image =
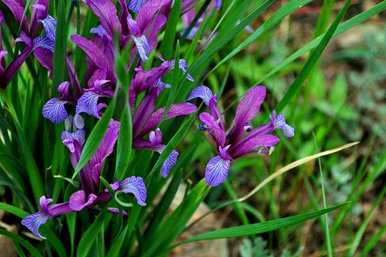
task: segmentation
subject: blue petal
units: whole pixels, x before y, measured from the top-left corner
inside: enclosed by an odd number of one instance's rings
[[[99,36],[102,37],[104,36],[109,37],[108,33],[107,32],[105,29],[102,25],[99,25],[96,27],[91,28],[90,32]]]
[[[145,35],[143,35],[139,37],[132,37],[137,48],[138,53],[142,61],[144,62],[148,59],[148,55],[151,51],[151,48]]]
[[[169,156],[168,157],[163,164],[162,168],[161,169],[161,175],[162,177],[166,177],[168,176],[170,171],[175,165],[177,161],[177,159],[179,155],[178,151],[174,150],[169,154]]]
[[[46,18],[41,21],[43,25],[46,37],[47,37],[53,41],[55,41],[56,25],[56,19],[53,17],[48,15]]]
[[[210,88],[207,87],[203,85],[202,85],[193,89],[190,94],[187,100],[189,101],[194,99],[196,98],[200,98],[208,107],[210,99],[214,96]]]
[[[135,197],[138,204],[142,206],[146,206],[147,191],[143,180],[141,177],[133,176],[132,176],[125,179],[120,182],[120,190],[126,193],[132,193]]]
[[[128,8],[132,11],[136,13],[138,13],[138,12],[144,3],[144,0],[131,0],[128,5]]]
[[[276,115],[275,111],[271,116],[271,120],[273,124],[275,129],[280,129],[287,138],[293,137],[295,133],[295,132],[294,128],[287,124],[285,119],[284,115],[278,114],[280,115]]]
[[[34,48],[38,48],[38,47],[46,49],[52,52],[53,54],[55,46],[55,42],[50,39],[47,36],[43,35],[45,36],[40,36],[34,39],[33,42]]]
[[[222,159],[220,156],[215,156],[208,162],[206,167],[205,174],[205,179],[208,185],[215,187],[223,183],[228,176],[231,161]]]
[[[48,17],[42,20],[41,21],[44,28],[44,35],[38,37],[33,40],[34,47],[40,47],[48,50],[52,52],[54,52],[55,44],[55,39],[56,23],[56,19],[51,16],[46,16]]]
[[[48,100],[46,104],[43,107],[42,113],[43,117],[44,117],[54,123],[59,123],[65,120],[68,116],[68,114],[65,108],[65,106],[66,102],[61,100],[57,98],[53,98],[49,100]]]
[[[47,222],[50,217],[42,212],[39,212],[29,215],[23,219],[21,223],[27,228],[36,236],[42,239],[46,239],[39,233],[39,227]]]
[[[77,104],[76,109],[76,113],[79,114],[84,112],[97,118],[99,118],[98,105],[99,95],[93,92],[86,92],[79,98]]]

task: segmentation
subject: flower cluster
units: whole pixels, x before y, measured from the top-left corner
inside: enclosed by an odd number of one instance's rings
[[[87,68],[84,77],[81,82],[70,56],[66,56],[66,65],[68,73],[68,81],[63,81],[57,88],[58,96],[48,100],[44,105],[42,111],[42,116],[55,124],[64,123],[65,130],[61,133],[61,139],[69,153],[71,164],[75,168],[79,161],[86,139],[86,131],[84,118],[88,116],[96,120],[101,118],[110,100],[115,96],[117,87],[117,75],[115,71],[116,52],[125,49],[128,45],[132,46],[127,68],[133,67],[133,75],[129,85],[122,85],[128,88],[128,106],[132,114],[133,148],[152,151],[161,154],[166,147],[160,125],[162,121],[192,114],[197,111],[197,107],[189,102],[176,103],[167,108],[156,105],[163,91],[172,90],[170,85],[163,81],[163,77],[172,70],[179,69],[185,74],[185,79],[194,83],[194,79],[188,72],[188,66],[184,58],[178,61],[157,59],[158,65],[146,70],[143,65],[149,58],[149,54],[157,48],[159,34],[166,24],[173,0],[134,0],[130,1],[118,0],[116,5],[112,0],[83,0],[98,19],[100,24],[90,30],[90,38],[75,34],[71,35],[71,41],[86,54]],[[250,153],[268,154],[273,146],[279,142],[279,138],[272,134],[274,130],[281,129],[288,138],[294,136],[294,129],[287,125],[283,116],[272,113],[269,123],[256,128],[251,127],[251,122],[258,112],[266,94],[266,89],[262,85],[251,88],[242,99],[238,107],[231,128],[226,130],[224,119],[217,105],[217,98],[207,86],[199,86],[192,91],[187,102],[199,97],[209,109],[199,114],[202,129],[208,132],[211,141],[216,147],[217,155],[210,159],[206,167],[205,178],[209,186],[217,186],[224,182],[228,175],[233,160]],[[114,192],[121,192],[133,195],[138,205],[146,206],[147,191],[144,178],[135,176],[111,183],[108,188],[100,187],[100,176],[106,159],[113,153],[120,129],[120,122],[111,119],[108,128],[95,153],[79,174],[80,186],[79,190],[71,194],[67,202],[53,204],[52,199],[41,195],[39,211],[24,218],[21,223],[38,237],[43,238],[38,228],[52,218],[68,213],[90,209],[101,203],[106,203],[110,201]],[[29,24],[25,15],[25,6],[22,0],[3,0],[20,26],[21,32],[16,42],[24,44],[24,50],[6,67],[4,59],[7,53],[3,49],[0,36],[0,79],[1,87],[5,88],[27,57],[33,54],[42,66],[51,72],[55,41],[56,19],[48,15],[49,0],[36,0],[32,6],[32,17]],[[206,11],[197,19],[193,0],[183,0],[182,5],[183,20],[185,27],[190,29],[187,38],[192,38],[196,32],[205,15],[221,7],[221,1],[212,1]],[[179,153],[174,149],[166,159],[160,170],[160,175],[166,178],[177,161]],[[125,215],[125,211],[115,208],[107,208],[112,213]],[[0,27],[4,19],[0,12]]]

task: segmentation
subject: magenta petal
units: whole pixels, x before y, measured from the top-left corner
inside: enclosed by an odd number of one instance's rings
[[[119,19],[117,15],[117,11],[115,7],[114,2],[110,0],[84,0],[86,4],[90,7],[93,12],[99,19],[99,20],[104,28],[108,31],[110,35],[113,35],[114,30],[115,31],[120,31],[120,23]]]
[[[216,142],[218,146],[224,146],[226,139],[225,131],[221,128],[219,124],[212,115],[206,112],[204,112],[199,115],[199,119],[203,122],[209,134],[213,137]]]
[[[35,48],[33,52],[35,57],[44,68],[51,72],[52,71],[53,63],[52,65],[53,57],[53,53],[49,50],[45,48],[41,47],[37,48]]]
[[[59,123],[65,120],[68,116],[68,114],[65,108],[65,106],[66,102],[61,100],[57,98],[53,98],[49,100],[48,100],[46,104],[43,107],[42,113],[44,117],[54,123]]]
[[[98,109],[98,102],[100,95],[97,94],[93,92],[89,91],[89,92],[84,93],[78,100],[76,108],[76,113],[78,114],[82,113],[86,113],[95,117],[98,118],[100,117]]]
[[[169,155],[163,164],[161,170],[161,175],[162,177],[166,177],[169,175],[170,171],[175,165],[177,161],[177,159],[179,155],[178,151],[174,150],[169,154]]]
[[[168,113],[167,114],[167,118],[172,118],[180,116],[184,116],[188,115],[197,111],[197,107],[193,104],[189,103],[177,103],[179,104],[175,104],[171,105],[171,106]]]
[[[135,196],[137,203],[141,206],[146,206],[147,191],[146,188],[145,184],[142,178],[137,176],[133,176],[125,179],[120,182],[120,190],[124,192],[125,193],[131,193]]]
[[[33,234],[39,238],[44,239],[45,239],[39,232],[39,230],[40,226],[46,223],[50,217],[44,213],[40,211],[33,214],[26,216],[21,222],[22,226],[23,225],[30,230]]]
[[[71,36],[71,40],[79,47],[83,50],[91,61],[97,66],[102,69],[108,69],[109,65],[109,61],[107,59],[105,55],[95,43],[79,35],[75,35],[77,34]]]
[[[83,209],[88,206],[92,205],[95,201],[97,198],[97,196],[93,194],[88,195],[88,198],[86,195],[85,191],[81,190],[76,192],[75,192],[70,196],[69,201],[69,207],[74,211],[79,211]]]
[[[257,135],[253,137],[248,137],[248,139],[243,141],[238,144],[237,143],[237,147],[231,147],[230,151],[231,157],[235,158],[251,153],[258,151],[260,147],[271,147],[275,145],[279,142],[279,138],[273,135],[267,134],[263,134],[265,135]]]
[[[113,152],[115,144],[118,138],[120,126],[120,122],[112,120],[109,124],[108,128],[98,148],[94,155],[90,161],[92,163],[97,163],[95,162],[101,163]]]
[[[207,87],[203,85],[202,85],[193,89],[190,94],[187,100],[189,101],[194,99],[196,98],[200,98],[208,107],[210,99],[214,96],[210,88]]]
[[[215,187],[223,183],[226,179],[228,177],[230,165],[231,161],[222,159],[220,156],[215,156],[208,162],[206,167],[205,174],[205,179],[208,185]]]
[[[235,117],[233,123],[233,128],[230,133],[230,137],[235,140],[243,133],[243,129],[245,125],[253,119],[260,110],[260,107],[264,100],[266,95],[266,91],[265,87],[261,86],[255,86],[248,91],[241,100],[236,111]]]

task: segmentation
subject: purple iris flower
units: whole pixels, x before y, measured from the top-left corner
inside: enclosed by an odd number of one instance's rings
[[[217,98],[207,86],[199,86],[192,91],[188,100],[199,98],[208,106],[209,112],[200,113],[199,118],[202,123],[201,128],[208,132],[212,143],[214,144],[217,150],[217,155],[208,161],[205,172],[206,183],[211,186],[217,186],[223,183],[228,176],[230,167],[233,160],[252,153],[264,154],[268,154],[270,149],[279,142],[279,138],[271,134],[276,130],[280,128],[286,137],[290,137],[294,136],[294,129],[287,124],[283,115],[278,115],[273,111],[269,122],[257,128],[253,128],[250,123],[260,110],[260,107],[264,100],[266,95],[266,90],[264,86],[256,86],[251,88],[240,101],[231,127],[226,131],[225,122],[217,106]]]
[[[54,18],[48,16],[48,0],[36,0],[32,6],[32,14],[31,23],[29,24],[25,15],[26,11],[24,5],[24,1],[12,0],[3,0],[2,2],[7,6],[13,15],[16,21],[20,26],[21,32],[19,36],[15,41],[24,43],[26,47],[24,49],[9,65],[5,70],[4,62],[2,65],[2,69],[0,69],[1,87],[5,88],[14,75],[31,53],[34,53],[35,56],[42,65],[50,71],[52,68],[52,54],[55,36],[55,27],[56,23]],[[38,35],[40,24],[43,24],[44,36],[40,37]]]
[[[22,224],[28,228],[34,235],[40,238],[44,238],[39,232],[39,227],[44,224],[50,219],[67,213],[78,212],[87,208],[91,208],[99,203],[106,202],[111,199],[111,195],[108,189],[103,189],[100,191],[99,185],[100,179],[100,175],[105,159],[112,153],[117,140],[120,126],[119,122],[112,120],[103,139],[102,140],[99,147],[94,155],[88,163],[82,170],[80,174],[81,185],[82,189],[73,193],[67,202],[56,204],[52,204],[52,200],[44,196],[40,197],[40,210],[37,212],[26,217],[22,220]],[[62,134],[62,141],[68,149],[70,153],[71,163],[75,167],[80,157],[84,141],[84,122],[80,115],[73,117],[69,116],[66,121],[66,130]],[[145,206],[147,194],[146,187],[142,178],[137,176],[133,176],[120,181],[116,181],[110,185],[112,191],[117,192],[129,193],[133,195],[140,206]],[[108,208],[113,214],[119,211],[115,208]]]
[[[189,115],[197,110],[196,106],[190,103],[180,103],[171,105],[169,110],[166,113],[165,108],[156,109],[156,101],[162,91],[169,87],[161,81],[161,77],[174,67],[174,62],[167,61],[163,63],[158,67],[145,71],[141,68],[136,69],[136,74],[130,86],[129,91],[130,106],[133,110],[133,146],[137,149],[146,149],[162,153],[166,146],[163,144],[162,133],[158,127],[163,119],[171,119],[176,117]],[[161,169],[161,174],[164,178],[168,175],[171,169],[176,163],[179,153],[175,150],[173,150],[164,163]],[[139,103],[138,96],[141,93],[146,93]]]
[[[114,3],[110,0],[84,0],[98,18],[111,41],[115,32],[119,32],[121,46],[124,47],[130,37],[135,45],[138,53],[142,60],[146,61],[150,52],[156,48],[158,34],[162,28],[166,23],[171,6],[171,0],[137,1],[127,5],[125,0],[118,0],[121,10],[119,17]],[[134,20],[128,10],[129,7],[132,11],[134,8],[137,14]]]

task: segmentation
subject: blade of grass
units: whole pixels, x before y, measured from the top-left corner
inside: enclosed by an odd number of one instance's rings
[[[386,187],[384,187],[382,191],[377,198],[372,207],[366,218],[363,221],[361,225],[355,235],[353,240],[352,241],[350,248],[347,254],[347,257],[351,257],[355,255],[356,252],[370,222],[373,219],[377,209],[384,200],[384,196],[386,191]]]
[[[95,220],[91,226],[84,232],[79,242],[77,249],[77,257],[87,257],[90,251],[92,246],[97,238],[99,234],[105,232],[101,229],[105,226],[107,226],[111,218],[111,216],[106,213],[101,213]],[[102,225],[103,223],[104,225],[103,227]]]
[[[249,45],[257,40],[261,35],[277,26],[283,19],[285,17],[289,15],[293,12],[297,10],[298,8],[302,7],[312,1],[310,0],[292,0],[284,5],[278,10],[266,21],[245,40],[237,46],[237,47],[224,57],[221,60],[209,73],[213,72],[215,70],[237,54],[244,49]]]
[[[320,58],[322,53],[327,46],[329,42],[334,34],[340,22],[343,18],[347,11],[351,3],[351,0],[345,0],[345,3],[343,7],[339,12],[337,16],[332,24],[324,35],[322,39],[311,55],[298,75],[293,83],[292,83],[287,92],[278,104],[276,108],[278,112],[282,111],[292,98],[296,96],[300,90],[304,82],[313,69],[313,68]]]
[[[160,50],[164,58],[169,59],[173,58],[174,54],[174,49],[176,34],[177,25],[180,17],[181,7],[181,0],[177,0],[175,1],[174,1],[172,9],[170,14],[168,20],[165,31],[165,35],[161,43]]]
[[[217,35],[210,43],[203,52],[192,65],[190,71],[195,78],[203,70],[205,70],[206,66],[209,62],[212,56],[221,49],[242,31],[245,27],[251,23],[257,18],[264,13],[264,11],[268,8],[273,4],[274,0],[267,0],[262,3],[250,14],[246,18],[242,19],[238,25],[234,26],[228,26],[231,21],[226,20],[221,27],[225,27],[226,29]],[[236,15],[233,20],[240,20],[240,15]]]
[[[235,203],[236,202],[242,202],[246,200],[255,194],[263,188],[269,183],[282,175],[287,172],[293,169],[306,163],[321,157],[329,155],[343,150],[359,144],[359,142],[353,142],[336,148],[325,151],[309,156],[302,158],[283,167],[279,169],[272,174],[266,178],[260,183],[250,192],[244,196],[235,200],[226,202],[221,204],[220,205],[204,214],[191,223],[187,228],[188,229],[196,224],[205,217],[211,213]]]
[[[369,256],[370,251],[376,246],[379,241],[381,241],[386,232],[386,225],[383,225],[377,232],[373,234],[373,235],[366,244],[360,254],[360,257],[364,257]]]
[[[377,14],[386,9],[386,2],[384,1],[379,3],[371,8],[355,16],[343,23],[339,25],[333,37],[335,37],[362,23],[367,20],[371,17]],[[289,56],[283,61],[272,69],[270,72],[257,82],[255,84],[261,83],[265,81],[272,76],[297,59],[302,56],[309,51],[315,48],[320,43],[322,39],[325,34],[323,34],[308,43],[300,49],[295,52]]]
[[[252,224],[232,227],[203,233],[199,235],[193,237],[189,239],[178,243],[174,245],[174,247],[183,244],[206,240],[211,240],[229,238],[241,237],[254,235],[264,233],[288,226],[297,224],[302,223],[307,220],[319,217],[324,214],[328,213],[348,204],[349,203],[344,203],[328,208],[326,208],[311,212],[306,213],[283,218],[276,219],[259,223]]]

